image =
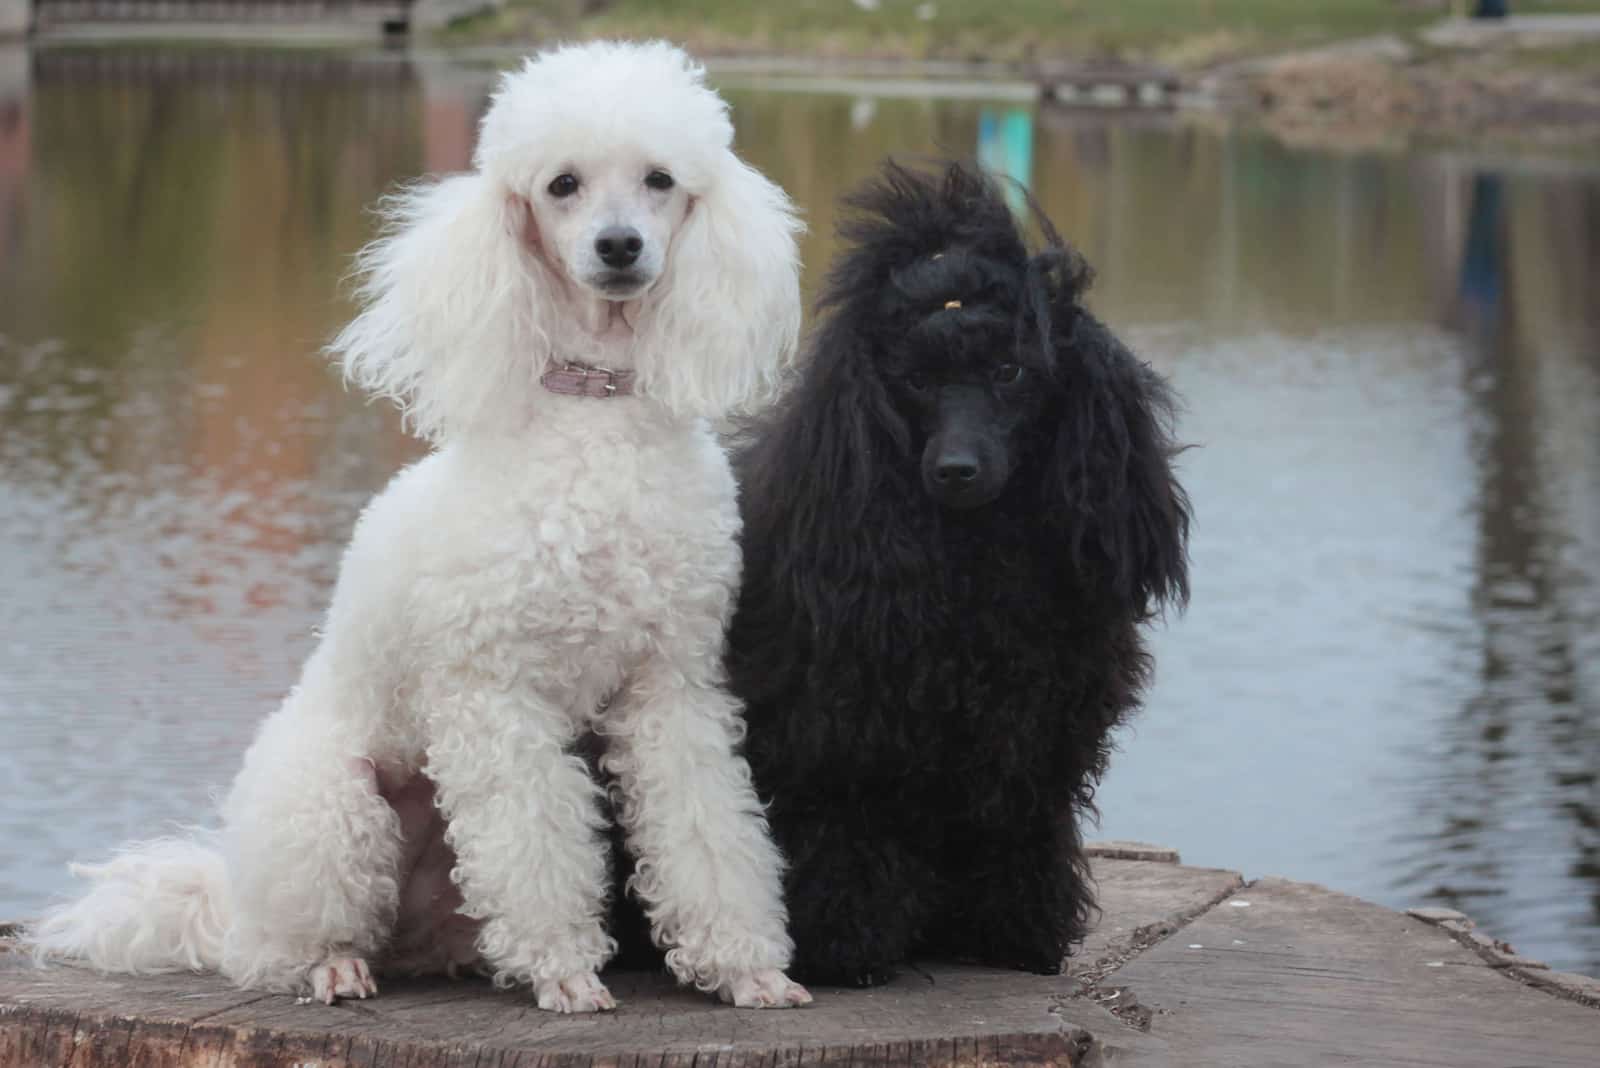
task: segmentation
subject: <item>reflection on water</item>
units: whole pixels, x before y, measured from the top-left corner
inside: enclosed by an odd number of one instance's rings
[[[1190,861],[1311,879],[1395,905],[1448,901],[1555,966],[1600,972],[1600,317],[1600,169],[1569,161],[1496,166],[1453,152],[1341,155],[1291,149],[1263,136],[1167,119],[1048,113],[1003,101],[880,97],[852,86],[849,94],[731,89],[742,148],[806,207],[808,290],[830,255],[835,196],[889,153],[972,152],[1030,189],[1101,271],[1095,306],[1175,379],[1187,399],[1185,475],[1197,504],[1195,606],[1157,636],[1161,680],[1103,789],[1104,833],[1176,844]],[[0,655],[1,916],[25,913],[66,885],[62,862],[175,821],[203,821],[258,720],[295,676],[359,503],[415,452],[389,411],[344,394],[313,352],[350,309],[337,297],[340,274],[373,225],[364,208],[397,179],[465,165],[489,72],[392,58],[261,52],[12,50],[0,52]]]
[[[976,152],[977,161],[990,172],[1010,179],[1005,188],[1012,210],[1021,213],[1026,209],[1025,190],[1030,188],[1032,175],[1033,117],[1029,110],[1017,106],[1000,111],[986,108],[980,112]]]

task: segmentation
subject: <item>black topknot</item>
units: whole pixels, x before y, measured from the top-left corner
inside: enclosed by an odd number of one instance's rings
[[[1076,301],[1092,283],[1092,269],[1061,237],[1030,195],[1023,191],[1026,219],[1020,221],[1012,212],[996,178],[969,164],[953,161],[937,168],[917,169],[890,160],[878,176],[844,199],[847,212],[837,231],[840,239],[853,247],[853,254],[836,259],[819,302],[819,309],[837,311],[859,299],[874,300],[883,331],[900,333],[927,315],[947,310],[1010,317],[1055,303]],[[1031,224],[1040,234],[1037,252],[1029,246],[1022,222]],[[960,300],[960,308],[946,308],[951,300]],[[1048,338],[1048,322],[1038,324]]]

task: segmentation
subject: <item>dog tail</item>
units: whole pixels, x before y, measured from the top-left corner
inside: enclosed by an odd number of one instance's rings
[[[23,939],[37,961],[68,960],[83,963],[101,971],[138,974],[191,970],[216,970],[220,965],[229,912],[226,871],[222,854],[195,840],[165,838],[129,845],[104,864],[70,866],[74,875],[94,880],[92,886],[82,898],[50,909],[41,919],[26,926]]]

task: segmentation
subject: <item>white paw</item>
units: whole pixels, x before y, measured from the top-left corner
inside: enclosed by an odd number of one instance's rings
[[[717,991],[723,1001],[742,1008],[780,1008],[797,1007],[811,1003],[812,997],[804,987],[792,981],[781,970],[769,969],[735,976],[722,984]]]
[[[616,1010],[617,1003],[609,991],[594,973],[586,973],[555,981],[544,981],[534,984],[538,1008],[563,1013],[584,1013]]]
[[[332,956],[310,969],[308,973],[314,998],[330,1006],[339,998],[365,998],[377,995],[378,989],[366,962],[359,958]]]

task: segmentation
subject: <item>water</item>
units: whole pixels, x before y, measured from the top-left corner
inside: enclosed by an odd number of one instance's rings
[[[806,207],[808,288],[829,256],[835,196],[889,153],[972,152],[1025,181],[1101,271],[1094,306],[1174,379],[1187,400],[1183,472],[1197,505],[1194,607],[1156,636],[1161,678],[1102,790],[1103,834],[1177,845],[1187,861],[1313,880],[1395,906],[1447,902],[1554,967],[1600,973],[1600,161],[1591,156],[1528,159],[1449,149],[1318,151],[1219,123],[1038,114],[1006,90],[919,97],[728,75],[742,149]],[[312,53],[0,50],[0,918],[25,915],[70,884],[62,864],[178,822],[204,822],[256,725],[297,673],[359,504],[416,451],[389,410],[346,395],[313,352],[346,315],[338,279],[373,225],[363,208],[399,178],[465,166],[490,72],[443,62]]]

